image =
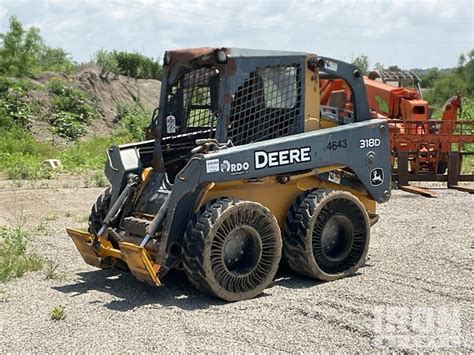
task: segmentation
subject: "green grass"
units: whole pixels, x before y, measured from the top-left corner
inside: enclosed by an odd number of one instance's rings
[[[86,140],[75,139],[79,136],[72,132],[68,138],[75,140],[65,147],[56,146],[49,142],[38,142],[30,132],[27,126],[17,122],[11,117],[4,118],[11,124],[7,125],[1,125],[2,113],[0,109],[0,170],[8,179],[17,180],[27,180],[50,179],[54,178],[58,172],[81,173],[87,172],[91,185],[101,187],[105,186],[107,182],[102,172],[106,161],[106,150],[112,146],[137,141],[142,141],[145,137],[144,128],[148,126],[150,119],[150,115],[140,104],[129,104],[123,103],[118,105],[118,127],[111,137],[93,137]],[[56,100],[54,110],[60,115],[68,115],[71,111],[80,117],[81,130],[96,113],[87,103],[87,97],[60,80],[52,80],[48,87],[49,92],[55,96]],[[62,165],[61,169],[53,169],[42,164],[45,159],[59,159]],[[75,123],[65,122],[65,129],[75,130]],[[0,79],[0,90],[2,82]]]
[[[106,160],[106,149],[113,145],[120,144],[127,142],[126,137],[121,137],[117,136],[110,138],[106,138],[94,137],[88,140],[84,140],[78,141],[65,148],[56,147],[50,144],[36,142],[29,132],[23,131],[8,131],[3,134],[0,130],[0,172],[4,173],[8,179],[16,180],[21,179],[31,180],[46,179],[51,179],[55,177],[57,172],[61,171],[75,173],[81,173],[91,171],[102,171]],[[42,162],[47,159],[59,159],[63,167],[59,170],[55,170],[43,165]],[[102,173],[96,173],[92,176],[96,186],[104,186],[106,182],[103,177]]]
[[[103,170],[106,159],[106,150],[113,145],[126,143],[127,141],[120,137],[103,138],[101,137],[95,137],[84,141],[78,141],[71,146],[61,151],[57,156],[66,171],[79,173],[92,170]]]
[[[14,228],[2,226],[4,227],[0,227],[0,282],[6,282],[14,278],[22,277],[27,271],[37,271],[42,269],[44,261],[42,257],[34,253],[28,252],[27,247],[27,243],[28,235],[23,230],[21,226],[18,226]]]
[[[6,130],[0,129],[0,171],[6,174],[7,178],[12,179],[40,179],[53,177],[53,171],[45,166],[41,164],[44,160],[53,157],[58,149],[48,143],[43,143],[37,142],[29,132],[19,127]]]

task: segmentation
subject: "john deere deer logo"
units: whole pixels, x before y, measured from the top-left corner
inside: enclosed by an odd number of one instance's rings
[[[376,168],[372,170],[370,174],[370,181],[372,186],[378,186],[382,184],[384,180],[384,173],[382,168]]]

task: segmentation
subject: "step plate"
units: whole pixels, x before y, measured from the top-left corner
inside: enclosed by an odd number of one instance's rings
[[[106,268],[107,266],[97,254],[92,246],[92,237],[89,233],[82,231],[68,228],[66,230],[69,236],[70,236],[85,262],[90,265],[100,268]]]
[[[157,276],[157,273],[159,269],[159,264],[153,264],[149,257],[147,252],[144,247],[141,247],[131,243],[125,242],[120,242],[119,245],[122,254],[122,258],[127,264],[133,274],[137,279],[141,281],[155,286],[159,286],[161,285],[160,281]]]

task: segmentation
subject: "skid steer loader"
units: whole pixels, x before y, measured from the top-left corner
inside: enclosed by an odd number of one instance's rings
[[[376,205],[390,198],[390,157],[388,127],[385,120],[371,119],[362,74],[355,66],[337,60],[306,53],[217,48],[198,48],[165,52],[161,97],[150,126],[151,140],[109,148],[105,173],[111,185],[92,207],[88,232],[71,229],[67,230],[86,263],[102,268],[117,266],[129,269],[137,279],[158,286],[171,268],[183,267],[188,279],[197,289],[228,301],[248,299],[258,295],[271,283],[283,256],[293,270],[313,278],[330,281],[352,274],[364,263],[369,245],[370,226],[377,221]],[[319,105],[319,78],[341,78],[351,89],[352,111]]]

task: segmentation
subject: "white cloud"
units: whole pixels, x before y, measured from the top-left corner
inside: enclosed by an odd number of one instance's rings
[[[82,24],[81,20],[77,19],[69,19],[59,22],[54,28],[54,30],[57,31],[71,30],[73,29],[80,28]]]
[[[181,47],[212,46],[231,46],[255,48],[309,51],[348,60],[362,52],[368,55],[371,63],[397,64],[403,67],[451,66],[456,65],[458,54],[473,48],[472,1],[452,1],[431,0],[427,1],[349,0],[243,0],[239,1],[215,0],[145,0],[70,1],[64,0],[3,0],[0,9],[0,19],[6,20],[6,14],[17,14],[24,24],[38,24],[45,41],[53,46],[60,46],[72,53],[73,57],[80,61],[88,60],[93,52],[100,48],[143,51],[147,56],[160,57],[166,49]],[[7,27],[1,24],[3,30]]]
[[[0,31],[7,28],[8,24],[8,18],[7,13],[8,15],[8,10],[5,6],[1,5],[0,6]]]

